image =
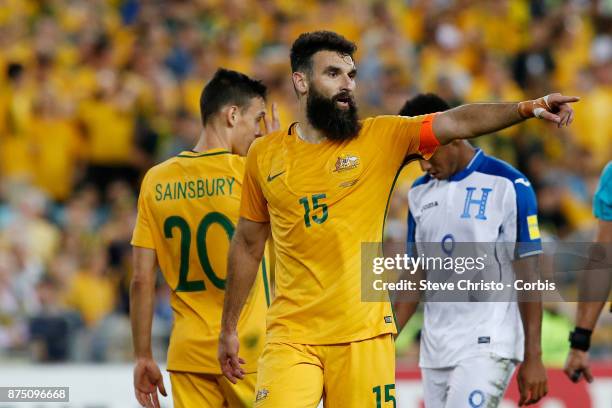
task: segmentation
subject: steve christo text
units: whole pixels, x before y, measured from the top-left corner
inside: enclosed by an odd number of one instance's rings
[[[504,291],[510,289],[518,291],[553,291],[557,290],[555,281],[544,280],[526,281],[518,279],[511,283],[505,282],[467,279],[443,282],[424,279],[416,280],[403,279],[396,281],[388,282],[383,279],[375,279],[372,284],[374,290],[379,291]],[[487,253],[480,257],[428,257],[424,255],[413,257],[403,254],[392,257],[375,257],[372,261],[372,272],[376,275],[380,275],[388,271],[406,272],[413,276],[418,270],[440,271],[453,272],[460,275],[466,272],[477,272],[486,269]]]
[[[519,279],[511,283],[505,283],[493,281],[487,281],[483,280],[475,281],[464,279],[454,282],[434,282],[423,279],[416,281],[412,281],[404,279],[394,282],[387,282],[381,279],[373,280],[373,289],[377,291],[477,291],[503,291],[511,289],[518,291],[556,291],[556,283],[548,280],[540,280],[527,282]]]

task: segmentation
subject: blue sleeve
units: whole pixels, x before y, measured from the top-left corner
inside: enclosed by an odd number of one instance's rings
[[[612,162],[609,162],[603,171],[600,179],[598,187],[594,196],[593,205],[593,211],[596,218],[605,221],[612,221]]]
[[[408,213],[408,222],[406,250],[406,254],[411,257],[416,256],[416,239],[415,241],[416,224],[415,220],[410,211]]]
[[[519,258],[537,254],[542,252],[542,246],[537,214],[537,203],[535,193],[529,181],[525,178],[519,178],[514,181],[514,185],[516,194],[517,220],[516,224],[517,228],[515,256]]]

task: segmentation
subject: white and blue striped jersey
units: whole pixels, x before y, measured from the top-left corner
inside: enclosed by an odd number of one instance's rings
[[[432,257],[431,248],[434,243],[440,243],[439,248],[448,256],[457,243],[483,243],[483,248],[494,248],[485,251],[487,259],[482,279],[506,283],[514,281],[514,273],[511,266],[511,260],[540,253],[542,249],[537,219],[537,207],[535,195],[530,183],[525,176],[505,162],[486,155],[478,148],[473,158],[466,168],[445,180],[437,180],[427,175],[417,179],[408,193],[409,203],[407,248],[410,256],[424,254]],[[483,302],[470,302],[467,297],[465,302],[426,302],[423,329],[421,339],[420,366],[426,368],[452,367],[465,358],[484,353],[493,353],[501,357],[519,360],[523,358],[523,331],[518,305],[513,301]]]

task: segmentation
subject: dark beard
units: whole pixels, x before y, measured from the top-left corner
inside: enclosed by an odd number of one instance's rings
[[[347,93],[341,93],[331,98],[327,98],[312,88],[307,98],[307,117],[311,125],[322,132],[326,138],[332,141],[346,141],[355,138],[358,134],[361,128],[361,124],[359,121],[357,109],[354,99]],[[336,105],[336,100],[343,98],[350,98],[348,110],[343,110]]]

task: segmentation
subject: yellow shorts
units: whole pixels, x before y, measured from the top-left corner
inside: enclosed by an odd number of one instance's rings
[[[257,390],[255,404],[256,408],[316,408],[322,397],[326,408],[352,408],[356,407],[379,408],[395,408],[395,352],[392,334],[386,334],[374,338],[356,342],[332,345],[307,345],[291,343],[267,343],[258,362]]]
[[[174,408],[207,408],[234,407],[239,408],[252,407],[255,394],[256,373],[245,374],[245,378],[234,385],[222,375],[205,374],[182,372],[170,372],[170,379],[171,379]]]

